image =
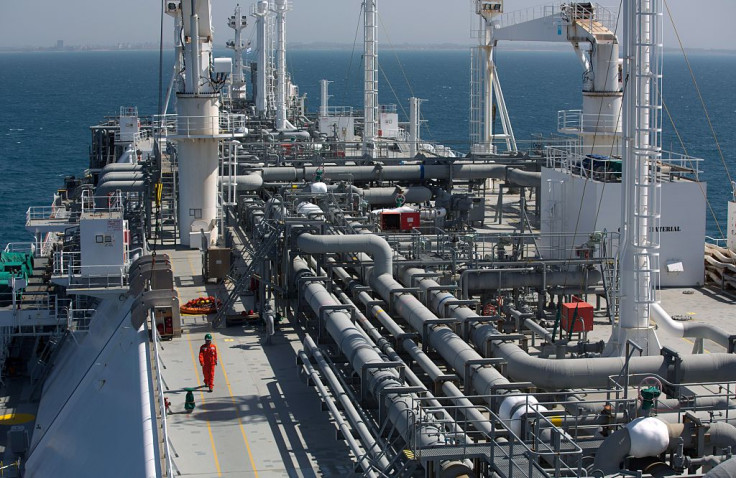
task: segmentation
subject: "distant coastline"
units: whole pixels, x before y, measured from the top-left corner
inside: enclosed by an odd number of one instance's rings
[[[60,48],[56,46],[32,46],[0,47],[0,52],[7,53],[52,52],[132,51],[159,50],[159,44],[154,42],[144,43],[122,43],[111,45],[98,44],[90,45],[68,45]],[[468,42],[467,44],[457,43],[441,43],[437,44],[415,43],[406,43],[390,45],[386,43],[380,43],[379,48],[387,51],[396,50],[466,50],[474,46],[474,43]],[[562,44],[535,42],[506,42],[498,48],[504,51],[569,51],[571,47],[567,44]],[[287,44],[287,50],[297,51],[302,50],[351,50],[361,47],[352,44],[335,42],[313,42],[309,43],[296,42]],[[736,49],[720,49],[686,48],[688,53],[726,54],[736,54]],[[165,51],[171,51],[175,47],[170,43],[163,46]],[[668,53],[679,51],[677,48],[667,47],[663,50]]]

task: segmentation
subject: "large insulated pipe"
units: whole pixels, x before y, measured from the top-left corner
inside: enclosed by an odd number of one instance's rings
[[[650,306],[652,317],[657,324],[669,333],[679,337],[698,338],[708,339],[720,345],[729,350],[736,336],[729,333],[722,329],[710,324],[683,322],[675,321],[662,307],[659,303],[655,303]]]
[[[358,462],[369,475],[375,475],[368,465],[362,462],[369,460],[367,456],[361,453],[361,448],[353,437],[353,430],[356,430],[365,449],[377,460],[379,465],[384,471],[388,469],[389,464],[381,449],[356,410],[353,404],[345,393],[340,393],[333,388],[336,393],[335,398],[350,421],[353,428],[351,429],[344,421],[340,412],[332,401],[328,399],[330,395],[323,383],[321,378],[313,368],[306,352],[299,350],[299,357],[302,361],[320,395],[329,409],[332,416]],[[323,374],[332,387],[341,387],[337,379],[327,365],[319,349],[308,335],[304,343],[304,347],[314,358]]]
[[[97,185],[99,186],[107,182],[112,181],[128,181],[141,180],[145,178],[146,174],[140,171],[115,171],[113,172],[109,172],[105,174],[100,176]]]
[[[404,289],[402,285],[392,277],[392,259],[393,251],[387,242],[381,237],[367,234],[346,236],[315,236],[311,234],[301,234],[297,240],[297,246],[305,252],[312,253],[353,252],[365,252],[373,257],[373,270],[370,283],[378,294],[385,300],[393,304],[398,314],[405,318],[414,329],[422,331],[424,322],[438,319],[437,317],[414,296],[406,293],[394,294],[395,290]],[[494,368],[478,366],[472,369],[472,377],[465,377],[466,363],[470,360],[483,359],[474,349],[447,327],[430,327],[428,340],[430,345],[453,367],[460,377],[471,381],[478,393],[489,396],[496,385],[508,385],[509,381]]]
[[[106,174],[110,172],[131,171],[141,171],[144,169],[144,165],[141,163],[109,163],[102,168],[99,173],[99,178]]]
[[[232,182],[236,191],[258,191],[263,185],[263,179],[259,173],[253,173],[243,176],[237,176],[237,179],[233,178]],[[228,188],[231,182],[231,178],[227,177],[219,177],[221,184]]]
[[[484,291],[525,287],[540,289],[549,286],[562,286],[579,287],[584,291],[600,283],[601,277],[600,271],[595,269],[582,271],[548,271],[543,274],[539,271],[496,269],[474,269],[465,271],[461,274],[460,285],[465,297],[471,294],[476,295]],[[526,265],[520,262],[519,265]]]
[[[433,195],[431,190],[424,186],[389,187],[361,188],[351,185],[346,187],[346,191],[358,196],[370,205],[388,205],[395,206],[397,197],[402,193],[404,197],[404,203],[423,203],[431,200]],[[327,185],[328,191],[335,191],[343,187],[338,184]]]
[[[506,180],[511,184],[522,187],[540,187],[541,183],[541,172],[528,171],[516,168],[507,168]]]
[[[730,423],[722,422],[714,422],[702,425],[706,428],[706,432],[703,437],[703,445],[707,447],[724,448],[731,447],[732,449],[736,448],[736,427]],[[699,446],[699,436],[692,421],[686,423],[667,423],[670,438],[669,449],[674,451],[681,442],[685,449]]]
[[[263,169],[263,177],[265,182],[312,180],[319,169],[323,169],[322,177],[327,178],[344,176],[349,173],[354,181],[393,180],[419,181],[427,179],[444,179],[465,180],[472,179],[476,180],[488,178],[507,180],[507,171],[514,169],[498,164],[459,164],[443,165],[433,164],[429,165],[417,164],[410,164],[406,165],[387,165],[353,166],[349,165],[333,166],[275,167]],[[542,179],[533,186],[539,187]]]
[[[372,256],[374,260],[373,269],[374,278],[385,274],[392,275],[392,259],[393,251],[388,243],[382,237],[371,235],[360,235],[324,236],[305,233],[297,237],[297,246],[302,250],[309,253],[337,253],[364,252]]]
[[[428,376],[434,382],[446,375],[421,348],[417,343],[406,335],[403,330],[384,309],[375,304],[370,305],[374,298],[366,292],[360,292],[357,297],[367,308],[369,312],[380,322],[393,337],[397,338],[397,343]],[[493,434],[494,430],[488,419],[478,409],[457,387],[453,382],[444,380],[442,386],[444,395],[453,399],[453,403],[466,418],[477,429],[489,435]],[[379,343],[383,352],[392,360],[402,360],[390,344],[362,313],[356,312],[358,318],[357,322],[375,342]],[[355,283],[350,275],[342,267],[332,267],[332,271],[336,277],[349,287]],[[421,381],[411,369],[407,367],[405,374],[408,380],[415,385],[423,385]],[[352,303],[344,292],[339,292],[342,301],[348,303]],[[428,402],[432,406],[440,406],[433,400]]]
[[[128,193],[133,192],[142,193],[147,187],[147,181],[143,180],[133,180],[131,181],[109,181],[99,186],[95,190],[95,198],[96,202],[102,201],[109,193],[113,193],[119,190],[119,191]],[[97,207],[105,207],[106,205],[99,203]]]
[[[720,464],[712,469],[704,475],[704,478],[733,478],[736,474],[736,456]]]
[[[403,359],[398,355],[389,342],[368,320],[365,315],[360,312],[356,309],[355,313],[358,330],[362,332],[365,338],[375,347],[379,348],[392,361],[403,361]],[[409,352],[410,355],[415,361],[429,376],[433,381],[443,373],[431,360],[426,354],[420,353],[415,355]],[[432,393],[427,390],[426,395],[426,399],[422,402],[425,409],[431,407],[443,414],[443,420],[450,421],[455,421],[450,414],[442,408],[441,404],[433,397]],[[412,386],[417,386],[425,388],[424,382],[408,367],[404,369],[405,380]],[[354,306],[356,305],[343,291],[337,291],[336,295],[342,303]],[[459,433],[463,433],[462,429],[457,426],[450,432],[455,436]],[[468,399],[467,406],[473,406]],[[461,414],[465,411],[461,409]],[[467,436],[463,438],[467,441]]]
[[[507,373],[513,379],[519,381],[530,381],[539,387],[550,389],[605,387],[610,385],[609,376],[619,376],[626,363],[625,357],[608,357],[591,360],[567,359],[544,359],[531,356],[516,345],[496,339],[501,333],[490,324],[484,324],[471,328],[471,338],[477,346],[484,347],[490,340],[493,344],[493,355],[503,358],[507,361]],[[670,372],[670,367],[663,356],[633,357],[628,362],[629,374],[656,374],[665,378],[674,383],[703,382],[716,382],[736,380],[736,354],[708,354],[684,356],[679,367],[679,375],[675,378]],[[428,294],[429,301],[436,310],[441,309],[443,302],[456,299],[454,295],[439,291],[442,287],[432,279],[422,278],[415,283]],[[475,312],[464,306],[451,305],[447,308],[450,315],[461,320],[476,316]],[[406,269],[403,274],[402,279],[404,283],[411,283],[413,275],[426,273],[421,269]]]
[[[620,469],[620,464],[628,455],[639,458],[659,455],[667,449],[669,442],[669,432],[666,424],[657,418],[651,417],[645,417],[636,419],[606,438],[596,453],[593,469],[602,471],[606,475],[617,473]]]
[[[374,349],[352,322],[351,315],[347,310],[339,310],[340,305],[321,283],[308,281],[303,287],[301,294],[306,303],[325,323],[325,328],[344,354],[355,371],[360,373],[368,390],[386,406],[387,416],[396,427],[397,432],[409,443],[413,444],[419,449],[444,444],[444,425],[436,422],[416,407],[417,399],[411,395],[392,393],[391,388],[401,388],[403,384],[395,370],[375,367],[385,363],[383,359]],[[298,257],[292,263],[294,277],[298,283],[300,278],[312,275],[311,270],[304,260]],[[467,468],[466,473],[472,472]],[[306,244],[310,244],[307,237]]]

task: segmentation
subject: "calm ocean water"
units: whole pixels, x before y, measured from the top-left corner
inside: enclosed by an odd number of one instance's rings
[[[65,175],[80,175],[87,165],[90,139],[89,126],[117,113],[121,106],[137,106],[142,116],[156,113],[158,101],[158,51],[117,51],[113,52],[60,52],[0,53],[0,84],[6,85],[0,104],[0,134],[3,140],[0,155],[3,179],[0,185],[0,244],[30,240],[23,226],[28,205],[47,205]],[[379,102],[398,104],[400,119],[406,120],[409,96],[427,99],[421,110],[426,123],[421,136],[467,151],[469,98],[470,54],[465,50],[380,52]],[[581,68],[572,52],[537,52],[516,51],[498,53],[499,73],[517,140],[526,140],[536,133],[550,134],[555,131],[557,110],[581,108]],[[708,194],[715,216],[708,215],[707,235],[720,238],[726,231],[726,202],[731,198],[730,171],[724,166],[683,58],[669,53],[665,57],[664,99],[690,155],[705,158],[702,177],[708,181]],[[330,106],[357,106],[362,104],[362,77],[360,52],[295,50],[286,59],[294,81],[307,96],[309,111],[316,111],[319,105],[319,79],[332,79]],[[694,53],[689,58],[728,168],[733,168],[736,151],[736,94],[733,89],[736,72],[736,54],[716,54]],[[664,149],[682,152],[677,138],[665,115],[663,139]],[[168,86],[172,54],[165,52],[164,87]]]

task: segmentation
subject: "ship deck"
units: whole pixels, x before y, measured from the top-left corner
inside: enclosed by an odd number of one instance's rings
[[[301,343],[299,335],[289,323],[282,323],[279,331],[266,344],[260,324],[246,324],[212,330],[206,316],[185,314],[182,318],[182,336],[162,343],[160,353],[165,369],[161,372],[167,388],[164,393],[171,403],[171,412],[167,417],[170,444],[178,455],[173,457],[175,466],[183,476],[238,476],[243,477],[324,476],[350,476],[353,472],[353,464],[347,446],[339,440],[327,412],[322,411],[319,397],[297,374],[296,355]],[[196,250],[163,249],[170,256],[181,303],[200,296],[224,296],[225,288],[223,284],[205,283],[200,272],[200,252]],[[218,349],[219,363],[215,370],[214,390],[211,394],[204,385],[202,371],[198,361],[198,351],[206,333],[211,333]],[[184,408],[186,388],[194,389],[196,406],[190,414]]]

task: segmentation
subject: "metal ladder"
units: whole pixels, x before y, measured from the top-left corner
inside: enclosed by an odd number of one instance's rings
[[[221,325],[225,317],[227,312],[245,290],[249,282],[255,271],[256,266],[263,260],[279,239],[284,225],[280,223],[275,227],[271,227],[270,235],[265,241],[261,243],[257,249],[251,249],[249,244],[244,244],[240,254],[244,257],[246,254],[250,255],[251,261],[247,265],[245,269],[238,277],[232,290],[230,291],[226,300],[218,310],[216,315],[212,322],[212,327],[215,328]],[[236,275],[235,266],[230,271],[229,277],[234,278]]]
[[[620,300],[619,287],[619,278],[617,273],[616,260],[614,259],[607,259],[601,262],[601,268],[603,284],[608,312],[609,320],[612,326],[614,324],[615,318],[619,316],[619,304]]]
[[[177,155],[173,151],[168,158],[168,167],[162,164],[161,179],[162,188],[160,209],[161,221],[161,230],[159,231],[161,243],[176,244],[178,239],[177,195]]]

